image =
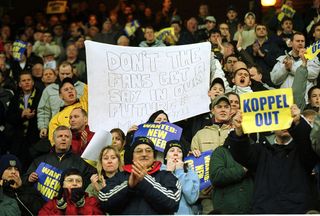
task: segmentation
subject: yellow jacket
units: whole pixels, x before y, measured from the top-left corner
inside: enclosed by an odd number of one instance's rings
[[[88,111],[88,89],[87,85],[85,85],[83,94],[77,102],[71,105],[65,107],[52,118],[49,123],[49,129],[48,138],[52,145],[54,145],[53,140],[53,133],[58,126],[65,126],[70,127],[69,120],[70,113],[71,113],[74,108],[78,108],[79,107],[83,108],[87,113]]]

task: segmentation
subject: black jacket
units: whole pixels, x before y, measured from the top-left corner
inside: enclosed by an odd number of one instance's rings
[[[22,179],[24,184],[31,184],[28,182],[28,178],[31,173],[36,171],[41,162],[44,162],[53,166],[63,171],[68,168],[75,168],[79,170],[82,174],[82,176],[84,180],[84,188],[86,188],[90,183],[90,179],[91,175],[95,173],[95,169],[86,162],[79,156],[74,154],[73,154],[70,149],[65,155],[59,158],[57,152],[53,151],[48,154],[43,155],[39,157],[34,160],[25,174]]]
[[[225,144],[230,147],[233,157],[243,166],[256,173],[255,180],[255,184],[253,200],[253,214],[303,214],[311,209],[310,203],[311,195],[311,184],[310,179],[312,170],[316,163],[318,158],[311,148],[311,142],[309,137],[311,129],[310,125],[301,117],[299,124],[291,127],[289,131],[293,139],[288,145],[280,145],[276,144],[270,145],[267,143],[249,144],[248,136],[244,135],[240,137],[236,135],[233,130],[227,138]]]
[[[128,184],[130,173],[130,169],[122,172],[118,172],[99,193],[99,198],[101,205],[101,209],[113,215],[113,214],[148,215],[153,214],[151,215],[164,214],[171,215],[178,210],[181,193],[181,186],[178,180],[171,172],[165,171],[160,171],[161,162],[159,163],[153,171],[153,172],[145,176],[143,180],[134,188],[129,188]],[[132,165],[128,165],[124,167],[129,167]]]

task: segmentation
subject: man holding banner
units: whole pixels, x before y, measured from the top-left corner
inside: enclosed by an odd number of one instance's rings
[[[231,151],[233,157],[243,166],[256,173],[252,209],[252,213],[257,214],[302,214],[313,208],[310,206],[311,192],[309,179],[313,168],[319,159],[313,151],[311,147],[310,135],[311,127],[300,113],[299,109],[295,104],[290,107],[293,122],[290,129],[277,130],[274,135],[276,135],[273,146],[267,143],[260,143],[250,144],[249,138],[243,131],[243,117],[247,113],[238,111],[236,115],[233,119],[233,123],[235,130],[230,133],[226,139],[225,144]]]
[[[94,172],[94,169],[88,164],[79,156],[72,153],[71,149],[71,145],[72,135],[71,131],[68,127],[64,126],[60,126],[56,128],[53,134],[53,138],[54,144],[53,151],[45,155],[43,155],[35,159],[24,176],[24,184],[32,185],[41,193],[42,197],[46,200],[51,200],[57,195],[58,191],[61,186],[59,182],[62,173],[65,169],[70,168],[75,168],[79,170],[82,174],[83,178],[83,184],[85,188],[89,185],[91,176]]]

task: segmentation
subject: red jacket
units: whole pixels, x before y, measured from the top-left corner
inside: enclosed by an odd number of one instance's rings
[[[89,197],[86,193],[85,199],[85,203],[83,207],[76,207],[74,203],[70,202],[68,202],[65,211],[57,208],[57,198],[54,198],[54,199],[47,202],[41,209],[38,214],[39,216],[56,215],[103,215],[103,213],[100,209],[99,201],[98,201],[96,197]]]
[[[82,141],[81,137],[81,133],[76,132],[72,132],[72,151],[73,153],[81,156],[88,144],[92,138],[94,134],[94,132],[90,131],[88,126],[86,126],[85,131],[88,133],[87,138],[87,143],[83,144]]]

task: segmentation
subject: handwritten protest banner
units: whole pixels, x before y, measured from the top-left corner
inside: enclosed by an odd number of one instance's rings
[[[48,1],[47,6],[46,13],[49,14],[53,14],[64,13],[66,12],[67,4],[67,0],[55,0],[51,1]]]
[[[44,199],[47,201],[52,199],[57,195],[60,188],[60,183],[59,181],[61,177],[62,171],[62,170],[43,162],[41,162],[35,172],[38,174],[38,181],[35,185],[36,190],[38,190]]]
[[[24,52],[25,52],[27,45],[27,43],[23,41],[19,40],[16,40],[13,44],[12,53],[13,51],[13,57],[15,61],[20,61]]]
[[[244,133],[249,133],[269,131],[276,130],[286,129],[290,127],[292,121],[290,107],[293,103],[293,97],[291,88],[285,88],[287,89],[282,89],[263,91],[248,93],[240,95],[240,99],[242,114],[242,125]]]
[[[197,158],[192,155],[185,158],[185,163],[188,163],[188,165],[198,175],[200,182],[200,190],[202,190],[211,186],[211,183],[209,178],[209,174],[210,158],[213,151],[211,150],[203,152],[199,158]]]
[[[89,92],[89,124],[93,131],[102,130],[108,130],[117,127],[127,131],[133,124],[138,125],[145,122],[153,112],[163,109],[169,115],[171,122],[179,121],[208,111],[208,106],[210,100],[207,94],[209,88],[210,62],[210,42],[181,46],[159,47],[147,47],[149,48],[116,46],[90,41],[85,41],[87,61],[88,80]]]
[[[139,125],[137,130],[134,135],[134,138],[141,136],[150,138],[153,142],[155,145],[156,150],[163,152],[165,148],[167,142],[171,140],[180,140],[182,132],[182,128],[176,125],[167,122],[165,123],[160,124],[154,123],[147,123]]]

